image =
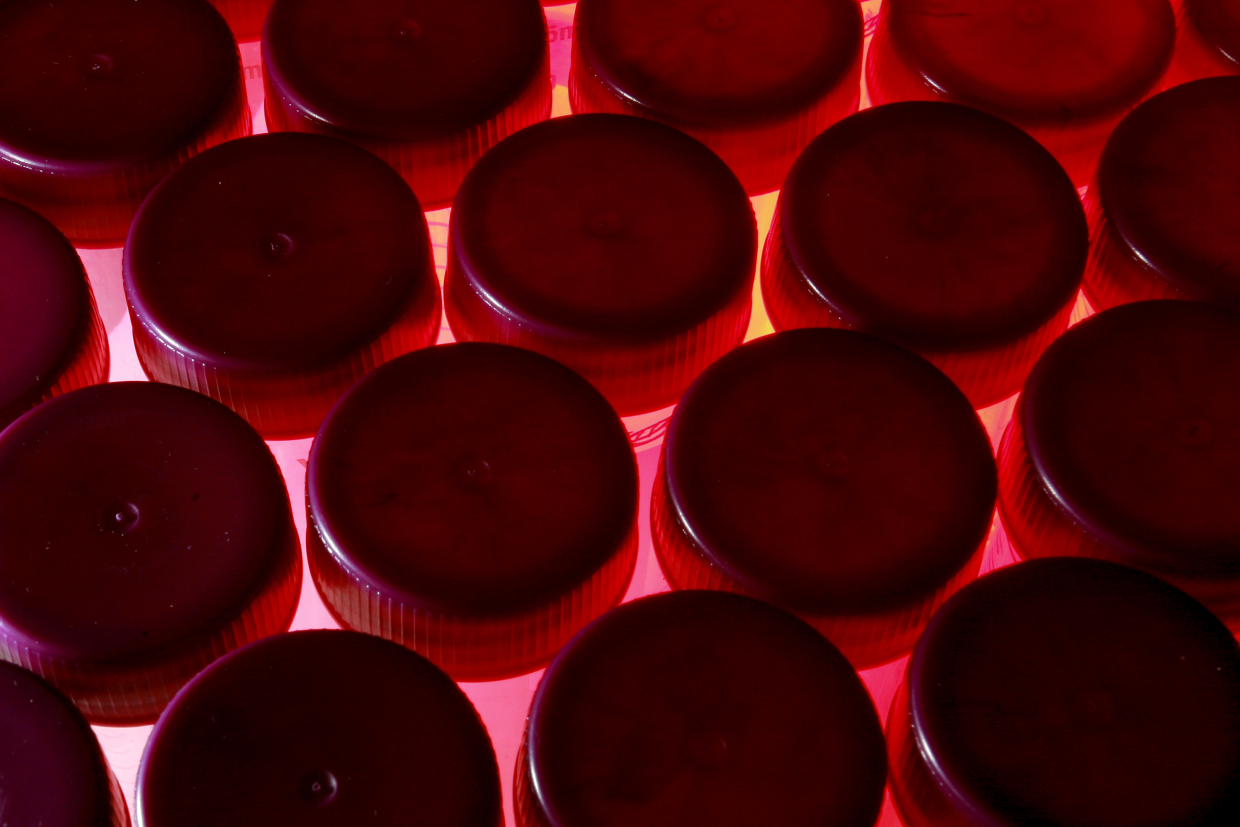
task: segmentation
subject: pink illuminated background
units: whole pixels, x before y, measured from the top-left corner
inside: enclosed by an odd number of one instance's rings
[[[461,685],[480,713],[492,738],[500,768],[506,824],[514,824],[511,799],[513,770],[529,704],[542,675],[541,671],[507,680]],[[81,250],[111,343],[111,381],[145,380],[136,356],[121,281],[121,249]],[[670,409],[628,419],[629,431],[642,433],[636,445],[641,483],[640,547],[636,570],[626,600],[668,590],[652,550],[648,514],[651,488],[658,461],[663,421],[670,415]],[[553,117],[570,114],[567,87],[575,4],[546,7],[554,88]],[[135,776],[150,730],[150,726],[131,728],[94,727],[128,798],[131,812]],[[269,443],[287,482],[304,548],[305,516],[304,503],[305,469],[311,439]],[[884,720],[906,664],[907,658],[861,673]],[[245,43],[241,50],[255,133],[267,131],[262,111],[263,91],[258,43]],[[307,571],[293,629],[332,628],[336,625],[321,602]],[[450,209],[427,213],[438,271],[442,284]],[[1014,397],[981,412],[992,443],[996,445],[1014,406]],[[752,198],[761,244],[770,225],[778,192]],[[755,279],[754,311],[746,340],[774,332],[762,307],[760,292]],[[994,522],[983,572],[1012,561],[995,557]],[[872,32],[880,0],[863,1],[867,34]],[[900,824],[888,800],[879,823],[887,827]],[[1073,322],[1090,313],[1082,298],[1078,298]],[[445,321],[438,342],[454,341]],[[863,89],[861,107],[870,105]]]

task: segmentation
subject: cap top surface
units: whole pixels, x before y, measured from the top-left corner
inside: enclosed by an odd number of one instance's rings
[[[1240,77],[1221,77],[1197,81],[1174,88],[1146,102],[1123,121],[1109,140],[1098,170],[1098,189],[1107,220],[1124,244],[1161,277],[1195,298],[1240,306],[1240,206],[1240,160],[1234,150],[1240,140]]]
[[[6,825],[42,824],[51,827],[104,827],[110,810],[108,776],[103,754],[89,725],[69,700],[44,681],[15,665],[0,661],[0,798]]]
[[[277,0],[272,6],[264,29],[263,54],[270,84],[286,99],[316,121],[346,133],[397,141],[435,138],[485,121],[513,101],[542,64],[546,50],[546,23],[536,0],[476,0],[466,4],[451,0],[378,0],[359,5],[351,0]]]
[[[361,633],[319,630],[274,636],[231,653],[201,673],[179,694],[154,729],[139,773],[137,799],[143,823],[155,827],[202,827],[224,823],[242,826],[296,823],[314,827],[363,822],[385,827],[417,823],[429,827],[492,827],[499,822],[500,788],[496,760],[489,738],[469,700],[447,676],[423,658],[395,644]]]
[[[1030,459],[1047,493],[1077,525],[1135,564],[1189,576],[1235,576],[1240,569],[1240,513],[1233,507],[1240,494],[1240,479],[1234,471],[1240,461],[1240,317],[1227,310],[1196,302],[1162,301],[1125,305],[1103,312],[1070,330],[1050,347],[1026,383],[1019,412]]]
[[[5,356],[0,362],[0,428],[36,402],[55,381],[75,345],[88,312],[85,271],[74,249],[55,227],[35,213],[12,202],[0,198],[0,352]]]
[[[888,21],[895,44],[915,72],[920,72],[929,84],[958,101],[1026,121],[1062,122],[1071,118],[1088,118],[1112,113],[1136,101],[1158,78],[1169,61],[1175,39],[1175,17],[1168,0],[1099,0],[1085,4],[1072,0],[965,0],[944,6],[943,0],[890,0]]]
[[[528,748],[537,799],[552,826],[569,827],[639,824],[728,827],[765,823],[789,825],[873,825],[881,806],[886,766],[881,731],[871,700],[851,667],[832,645],[797,618],[753,599],[724,593],[687,591],[640,599],[614,610],[573,639],[546,671],[530,711]]]
[[[1233,62],[1240,62],[1240,5],[1232,0],[1184,0],[1184,5],[1188,11],[1191,22],[1207,41]]]
[[[717,362],[687,391],[671,421],[665,443],[667,491],[681,524],[704,555],[745,588],[767,600],[809,611],[843,612],[884,610],[933,591],[964,565],[987,534],[996,495],[996,472],[987,437],[969,402],[953,383],[923,359],[891,344],[855,332],[829,329],[806,329],[779,333],[744,345]]]
[[[226,407],[194,392],[156,383],[114,383],[77,390],[39,406],[5,431],[0,441],[0,589],[0,611],[6,635],[46,656],[88,661],[139,659],[169,648],[190,644],[230,623],[259,590],[283,545],[290,518],[284,485],[274,460],[259,436]]]
[[[683,331],[710,317],[747,284],[757,254],[756,221],[750,204],[734,174],[707,148],[677,130],[645,119],[595,114],[555,119],[520,131],[489,151],[465,179],[454,206],[452,242],[464,279],[498,311],[552,335],[593,339],[641,339]]]
[[[227,25],[208,2],[169,2],[165,0],[14,0],[0,9],[0,153],[22,165],[55,172],[82,172],[126,166],[177,151],[207,127],[241,81],[238,51]]]
[[[637,509],[637,469],[625,429],[605,399],[580,376],[547,357],[512,347],[478,343],[457,343],[414,352],[385,365],[358,384],[333,411],[314,444],[308,471],[310,505],[321,534],[334,555],[362,581],[428,610],[488,613],[536,604],[576,588],[620,548],[632,529]]]
[[[853,116],[827,130],[801,156],[785,184],[780,205],[783,236],[789,253],[811,288],[853,327],[923,349],[966,349],[1019,338],[1049,320],[1077,291],[1088,250],[1088,227],[1074,186],[1053,157],[1020,129],[974,109],[946,103],[908,102],[878,107]]]
[[[1240,651],[1227,629],[1196,601],[1157,578],[1114,564],[1078,558],[1052,558],[1023,563],[994,572],[962,590],[933,619],[914,654],[910,670],[910,695],[915,737],[935,777],[973,823],[992,825],[1017,823],[1077,827],[1221,825],[1234,823],[1240,801]]]
[[[343,358],[381,335],[416,297],[436,288],[425,219],[415,195],[397,173],[373,155],[343,141],[316,135],[277,133],[230,141],[193,158],[158,186],[137,214],[126,248],[125,277],[128,298],[142,322],[177,349],[213,367],[289,370]]]
[[[822,97],[844,78],[862,46],[862,20],[858,4],[844,0],[796,0],[775,4],[754,0],[596,0],[580,4],[577,21],[578,46],[590,69],[621,96],[671,121],[696,125],[741,125],[791,114]]]

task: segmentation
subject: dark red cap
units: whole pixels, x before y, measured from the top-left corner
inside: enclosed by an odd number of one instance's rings
[[[300,595],[301,560],[287,492],[276,462],[262,440],[245,422],[222,405],[194,392],[156,383],[117,383],[83,388],[42,404],[0,434],[0,654],[32,669],[62,689],[93,722],[115,725],[152,722],[184,681],[224,651],[289,627]]]
[[[1152,298],[1162,283],[1178,297],[1240,306],[1240,199],[1233,183],[1240,178],[1240,77],[1219,77],[1184,84],[1150,99],[1125,118],[1108,141],[1099,166],[1097,190],[1107,228],[1106,240],[1119,249],[1108,253],[1121,259],[1116,265],[1096,259],[1087,278],[1087,289],[1105,308],[1111,281],[1125,277],[1113,269],[1139,270],[1142,281],[1150,283],[1141,298]]]
[[[664,445],[663,470],[652,508],[656,549],[670,584],[678,588],[716,588],[743,591],[798,612],[825,633],[856,664],[872,666],[908,652],[934,608],[975,575],[995,504],[996,470],[986,433],[968,401],[943,374],[914,353],[850,330],[808,329],[784,332],[747,343],[716,363],[686,394],[672,418]]]
[[[779,3],[754,0],[581,0],[577,9],[570,96],[575,112],[608,112],[649,117],[684,129],[721,155],[752,195],[778,188],[801,148],[824,128],[857,109],[859,98],[863,27],[859,5],[851,0],[789,0]]]
[[[684,133],[648,120],[614,115],[583,115],[557,119],[523,130],[489,152],[468,176],[454,205],[445,291],[446,312],[456,338],[514,344],[544,353],[577,370],[597,386],[623,416],[655,410],[672,404],[700,371],[743,339],[750,317],[757,230],[752,207],[732,172],[711,152]]]
[[[353,387],[323,424],[310,455],[307,488],[312,572],[327,605],[343,626],[391,638],[426,656],[459,680],[495,679],[544,666],[577,630],[622,599],[636,563],[638,487],[636,462],[623,425],[601,394],[576,373],[544,356],[518,348],[482,343],[459,343],[417,351],[386,364]]]
[[[200,674],[178,696],[153,730],[139,769],[136,805],[144,827],[241,827],[367,825],[378,827],[498,827],[502,822],[501,795],[496,758],[488,734],[467,696],[441,671],[417,654],[373,636],[334,630],[314,630],[276,636],[236,651]]]
[[[932,782],[929,795],[945,803],[927,823],[965,822],[987,827],[1027,824],[1094,827],[1141,824],[1156,827],[1225,827],[1240,818],[1240,650],[1230,632],[1198,602],[1161,580],[1126,567],[1101,561],[1062,558],[1028,562],[996,571],[962,590],[931,621],[909,665],[908,694],[913,739]],[[893,795],[900,806],[904,779],[892,777]]]
[[[208,147],[250,133],[251,124],[237,47],[225,22],[206,0],[11,0],[0,9],[0,194],[29,206],[55,223],[76,244],[120,244],[144,195],[184,159]]]
[[[0,661],[0,817],[5,825],[54,825],[58,827],[129,827],[129,817],[124,796],[87,721],[72,703],[54,687],[23,668]]]
[[[427,208],[448,207],[464,174],[489,147],[511,133],[550,116],[552,90],[545,18],[538,0],[370,0],[274,0],[264,29],[263,50],[266,119],[269,130],[322,133],[348,139],[376,153],[401,173]]]
[[[759,824],[871,827],[879,815],[886,772],[881,730],[872,700],[850,665],[828,641],[794,616],[751,598],[717,592],[691,591],[645,597],[612,611],[576,637],[545,672],[531,707],[523,756],[518,758],[516,789],[518,827],[617,827],[635,824],[684,827],[737,827]]]
[[[34,405],[73,389],[107,381],[109,369],[109,351],[106,335],[80,258],[61,232],[39,215],[15,203],[0,199],[0,314],[0,430]]]
[[[877,107],[845,119],[816,139],[799,159],[785,183],[763,261],[763,295],[775,329],[812,326],[847,327],[891,339],[926,356],[957,382],[978,408],[1015,394],[1044,347],[1066,327],[1081,279],[1089,244],[1088,227],[1074,186],[1050,153],[1017,127],[972,108],[938,102],[906,102]]]
[[[1210,45],[1231,64],[1240,64],[1240,4],[1232,0],[1181,0],[1191,24],[1204,39]]]
[[[310,436],[339,396],[365,373],[395,355],[434,343],[440,327],[439,293],[425,215],[407,184],[380,160],[346,142],[316,135],[270,134],[230,142],[193,159],[157,188],[139,211],[125,249],[124,274],[139,359],[151,378],[196,389],[230,405],[268,439]]]

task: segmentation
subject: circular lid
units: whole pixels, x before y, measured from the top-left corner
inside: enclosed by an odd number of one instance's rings
[[[574,29],[582,56],[592,71],[621,96],[673,122],[706,125],[741,125],[794,113],[824,96],[845,77],[862,47],[862,16],[855,0],[788,0],[778,3],[753,0],[581,0]]]
[[[12,0],[0,7],[0,154],[9,162],[54,172],[79,173],[116,169],[177,152],[208,127],[240,83],[240,59],[228,25],[205,0]]]
[[[55,380],[76,346],[89,311],[84,268],[76,252],[60,231],[36,213],[12,202],[0,198],[0,429],[38,401]]]
[[[1240,63],[1240,4],[1233,0],[1183,0],[1193,24],[1205,39],[1227,58],[1234,62]]]
[[[760,824],[871,827],[879,815],[886,776],[884,742],[872,700],[848,662],[827,640],[794,616],[751,598],[714,591],[679,591],[640,599],[613,610],[574,638],[546,671],[534,699],[528,722],[528,761],[537,798],[552,827],[620,827],[624,825],[737,827]]]
[[[1193,297],[1240,306],[1240,170],[1240,77],[1219,77],[1187,83],[1150,99],[1125,118],[1109,139],[1098,169],[1098,190],[1106,218],[1123,243],[1160,276]]]
[[[547,357],[515,347],[478,343],[461,343],[420,350],[398,358],[367,376],[345,396],[322,426],[310,454],[308,495],[311,511],[327,546],[355,575],[410,604],[445,612],[489,613],[544,602],[576,587],[620,548],[633,526],[638,505],[637,468],[626,430],[604,397],[579,375]]]
[[[853,327],[924,350],[974,349],[1019,338],[1043,324],[1076,296],[1089,247],[1088,226],[1074,185],[1052,155],[1020,129],[975,109],[941,102],[906,102],[873,108],[839,122],[810,144],[790,173],[779,204],[785,248],[811,288]]]
[[[442,672],[416,653],[371,635],[334,630],[317,630],[278,635],[239,649],[204,670],[180,692],[153,729],[136,781],[139,823],[152,827],[252,827],[291,824],[313,827],[363,823],[377,827],[492,827],[501,821],[500,785],[495,755],[486,730],[466,695]]]
[[[987,534],[996,497],[997,475],[986,432],[963,393],[930,363],[894,345],[851,331],[822,328],[787,331],[742,345],[707,370],[684,396],[672,418],[665,441],[667,493],[683,527],[707,558],[752,593],[781,605],[835,614],[886,610],[934,590],[965,565]]]
[[[382,334],[417,296],[437,289],[425,219],[415,196],[400,176],[377,157],[344,141],[315,135],[279,133],[232,140],[193,158],[163,181],[146,200],[135,218],[126,246],[124,272],[129,303],[139,321],[176,349],[207,365],[238,369],[283,369],[311,367],[345,357]]]
[[[1048,558],[1001,569],[964,588],[933,618],[914,653],[909,675],[912,718],[918,747],[943,791],[974,825],[1034,824],[1067,827],[1179,827],[1235,824],[1240,805],[1240,650],[1224,625],[1189,596],[1156,578],[1119,565],[1080,558]]]
[[[708,319],[749,283],[758,247],[754,211],[733,172],[708,148],[675,129],[644,119],[618,115],[590,114],[554,119],[523,129],[489,150],[465,179],[454,203],[452,243],[462,277],[499,312],[537,331],[568,338],[638,340],[678,333]]]
[[[888,25],[899,52],[930,85],[958,101],[1028,121],[1055,121],[1103,116],[1134,103],[1160,77],[1170,58],[1176,37],[1174,13],[1168,0],[1014,0],[966,0],[945,14],[942,0],[889,0]]]
[[[269,83],[286,102],[295,105],[320,124],[358,135],[401,141],[423,140],[449,134],[483,122],[512,103],[542,65],[547,49],[546,23],[538,0],[370,0],[362,5],[353,0],[275,0],[268,15],[262,43],[263,61]]]
[[[279,561],[291,518],[282,476],[264,442],[238,415],[207,397],[172,386],[146,382],[96,385],[55,398],[25,415],[0,436],[0,633],[50,657],[90,661],[134,660],[195,641],[227,624],[250,603]]]
[[[69,700],[49,684],[24,669],[0,661],[0,815],[6,825],[40,825],[47,827],[111,827],[112,804],[108,771],[102,751],[87,721]]]
[[[1026,383],[1019,413],[1030,458],[1046,492],[1070,519],[1113,550],[1138,564],[1189,576],[1240,577],[1240,478],[1235,469],[1240,466],[1240,316],[1213,306],[1191,302],[1161,301],[1125,305],[1103,312],[1070,330],[1048,349]]]

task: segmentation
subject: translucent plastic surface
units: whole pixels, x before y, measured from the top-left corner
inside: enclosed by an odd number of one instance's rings
[[[1219,76],[1240,74],[1240,15],[1240,5],[1234,0],[1178,0],[1177,23],[1178,35],[1174,55],[1163,84],[1167,88],[1195,79]]]
[[[427,349],[392,361],[355,386],[332,412],[316,438],[308,469],[309,564],[324,600],[342,626],[391,638],[426,656],[458,680],[505,678],[540,668],[583,626],[620,602],[630,583],[637,555],[638,472],[625,428],[602,396],[584,379],[556,362],[526,350],[484,343],[460,343]]]
[[[762,286],[765,307],[776,329],[822,326],[848,328],[882,336],[919,352],[952,378],[979,409],[1018,392],[1039,354],[1067,327],[1085,264],[1088,242],[1087,225],[1075,188],[1051,155],[1017,128],[974,109],[937,102],[906,102],[861,112],[830,128],[807,148],[786,180],[763,255]]]
[[[1107,136],[1124,114],[1155,88],[1171,58],[1175,37],[1175,16],[1168,0],[1001,0],[991,3],[968,0],[944,14],[938,0],[884,0],[865,71],[869,94],[874,105],[905,100],[945,100],[974,106],[1001,116],[1022,127],[1054,154],[1078,186],[1088,184]]]
[[[850,0],[793,0],[776,4],[753,0],[639,0],[635,2],[588,0],[579,6],[569,91],[574,113],[601,112],[641,116],[674,125],[706,144],[730,165],[750,195],[776,190],[796,157],[810,140],[828,126],[858,109],[862,57],[862,23],[857,3]]]
[[[67,694],[93,723],[132,724],[152,722],[176,692],[196,672],[229,649],[288,628],[296,610],[301,577],[299,548],[283,478],[260,437],[229,409],[196,393],[155,383],[112,383],[77,390],[39,406],[0,434],[0,648],[0,657],[42,675]]]
[[[210,0],[211,4],[219,11],[229,25],[236,39],[240,42],[257,40],[261,36],[264,22],[272,0]]]

